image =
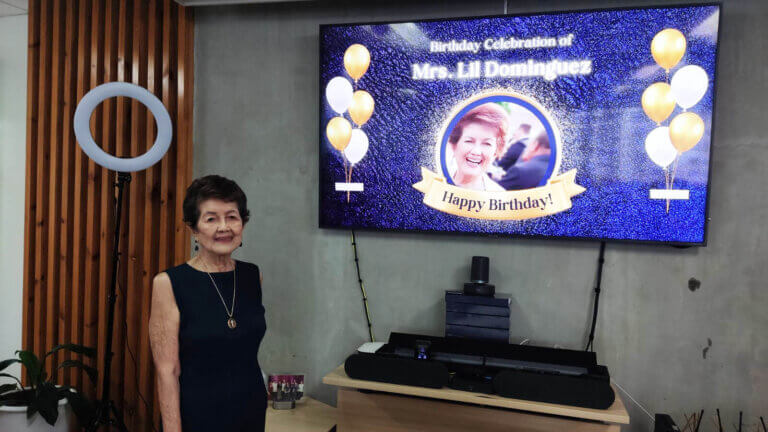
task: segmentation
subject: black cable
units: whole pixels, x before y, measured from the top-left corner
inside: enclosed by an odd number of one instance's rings
[[[364,309],[366,317],[369,335],[371,342],[375,342],[374,334],[373,334],[367,295],[365,291],[364,284],[360,274],[359,261],[357,250],[356,239],[354,230],[351,230],[352,244],[354,255],[354,259],[356,267],[358,282],[361,290]]]
[[[585,351],[594,350],[594,336],[598,314],[599,298],[601,290],[602,273],[604,262],[604,256],[606,244],[604,241],[600,243],[600,248],[598,262],[596,282],[594,290],[595,294],[594,300],[593,315],[591,325],[591,329],[589,334],[588,341],[585,347]]]
[[[703,418],[703,414],[704,410],[702,409],[699,415],[699,418],[694,432],[698,432]]]
[[[716,409],[718,422],[718,426],[719,432],[723,432],[722,424],[721,423],[721,419],[719,409],[720,408]]]
[[[127,317],[124,315],[123,326],[124,333],[123,340],[126,348],[133,364],[135,378],[136,392],[145,406],[147,414],[152,411],[152,410],[140,390],[140,384],[138,374],[138,366],[136,358],[127,339],[128,332]],[[126,294],[119,282],[116,283],[117,288],[123,297],[123,299],[127,299]],[[154,432],[158,432],[155,426],[153,419],[148,421],[144,419],[145,423],[150,423]],[[119,268],[119,259],[118,261],[118,270]]]
[[[131,358],[134,368],[136,379],[136,391],[145,406],[147,413],[151,412],[151,408],[139,389],[140,385],[138,378],[137,361],[131,349],[129,344],[126,339],[125,344]],[[154,420],[150,420],[144,419],[146,423],[150,423],[153,431],[158,432],[154,424]],[[127,322],[124,321],[124,325],[125,335],[127,336],[128,327],[127,326]]]

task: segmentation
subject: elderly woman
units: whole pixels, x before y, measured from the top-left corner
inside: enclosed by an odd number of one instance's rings
[[[491,162],[499,157],[504,147],[509,126],[509,119],[505,110],[496,103],[486,103],[473,108],[459,120],[449,135],[448,142],[452,149],[456,163],[456,170],[452,177],[454,184],[464,188],[483,191],[505,191],[502,187],[488,177],[487,171]]]
[[[261,291],[261,275],[256,265],[234,259],[230,256],[242,243],[242,233],[249,216],[245,194],[235,182],[220,176],[212,175],[196,179],[187,190],[183,205],[183,217],[194,239],[197,254],[187,262],[158,274],[153,281],[152,304],[149,328],[151,346],[157,373],[159,402],[164,432],[263,431],[266,406],[266,392],[257,356],[266,327]]]

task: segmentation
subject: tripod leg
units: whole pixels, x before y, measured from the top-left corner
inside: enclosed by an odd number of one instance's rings
[[[114,417],[113,421],[111,423],[115,426],[122,432],[128,432],[127,428],[120,412],[116,407],[113,402],[110,402],[110,408]]]

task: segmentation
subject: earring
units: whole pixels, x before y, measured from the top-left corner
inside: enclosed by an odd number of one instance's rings
[[[194,243],[195,241],[195,245],[194,250],[197,252],[199,250],[199,246],[198,241],[195,237]]]
[[[243,244],[241,241],[240,248],[241,246],[242,248]]]

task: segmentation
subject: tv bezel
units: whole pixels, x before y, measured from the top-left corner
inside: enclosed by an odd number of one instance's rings
[[[713,159],[716,119],[717,81],[722,28],[723,3],[718,1],[711,2],[636,6],[576,9],[539,12],[471,16],[444,18],[433,18],[410,20],[354,22],[348,23],[327,23],[319,25],[318,38],[318,64],[324,56],[324,52],[321,35],[326,27],[346,27],[370,25],[385,25],[409,23],[444,22],[496,18],[570,14],[611,11],[658,9],[672,9],[679,8],[717,6],[719,10],[717,39],[715,47],[715,58],[714,75],[712,79],[712,112],[710,130],[710,142],[707,179],[703,238],[701,242],[687,242],[615,238],[604,238],[580,236],[532,235],[513,233],[458,231],[427,229],[386,228],[355,225],[349,226],[324,224],[322,218],[322,190],[318,180],[318,227],[322,229],[343,230],[358,230],[380,232],[413,233],[425,233],[430,234],[544,240],[561,240],[587,242],[629,244],[639,244],[659,246],[670,246],[678,248],[699,247],[706,247],[708,243]],[[323,152],[324,140],[322,114],[325,100],[323,91],[322,71],[318,70],[318,122],[319,152]],[[323,169],[320,153],[318,153],[318,176]]]

